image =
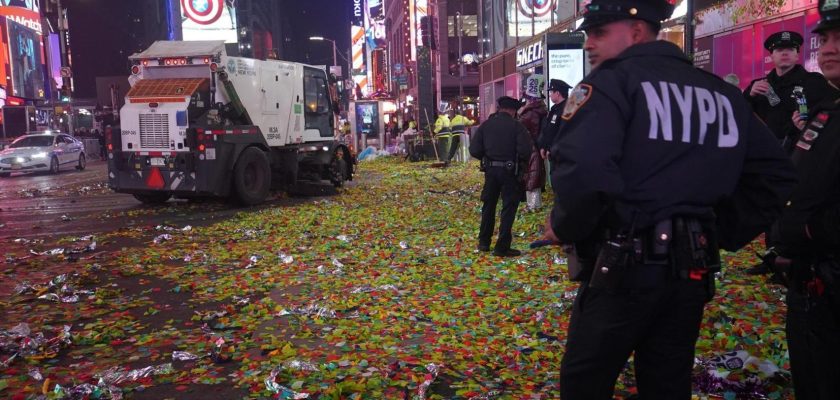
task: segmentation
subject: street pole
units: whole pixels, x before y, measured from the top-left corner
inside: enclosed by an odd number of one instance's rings
[[[693,59],[693,54],[694,50],[693,46],[694,34],[694,0],[686,0],[686,9],[684,33],[684,47],[685,53],[688,57]]]
[[[336,42],[333,40],[331,40],[333,49],[333,66],[337,66],[337,55]]]
[[[463,81],[464,69],[462,47],[462,38],[463,34],[462,29],[462,14],[460,11],[456,13],[456,25],[458,41],[458,49],[457,60],[459,68],[459,92],[458,107],[460,107],[463,112],[463,106],[462,104],[464,95],[463,90]],[[463,9],[463,2],[460,7]]]

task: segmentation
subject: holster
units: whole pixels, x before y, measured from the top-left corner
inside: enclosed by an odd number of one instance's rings
[[[671,257],[672,273],[677,279],[690,280],[705,280],[708,286],[707,293],[708,300],[714,296],[715,288],[714,273],[720,271],[721,265],[720,253],[715,229],[712,223],[705,224],[696,218],[680,217],[674,217],[672,221],[673,225],[673,242],[671,246],[672,252]]]

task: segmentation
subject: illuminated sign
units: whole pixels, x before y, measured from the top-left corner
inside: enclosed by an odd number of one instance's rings
[[[0,0],[0,16],[3,16],[10,20],[14,21],[21,25],[34,30],[36,33],[41,34],[42,30],[41,19],[38,7],[36,5],[26,6],[16,4],[24,2],[20,1]]]
[[[236,16],[236,9],[232,2],[224,0],[180,0],[182,36],[184,40],[223,40],[227,43],[238,43]]]
[[[361,18],[362,16],[362,0],[353,0],[353,16],[356,18]]]
[[[520,68],[528,66],[533,63],[537,62],[541,62],[543,58],[543,54],[542,41],[539,41],[521,48],[517,49],[516,54],[516,67]]]

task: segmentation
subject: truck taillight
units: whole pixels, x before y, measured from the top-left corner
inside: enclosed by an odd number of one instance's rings
[[[206,150],[206,146],[204,144],[200,144],[198,147],[198,149],[200,152],[204,152]]]
[[[138,75],[140,72],[140,67],[137,65],[135,65],[131,67],[131,73],[134,75]]]
[[[210,62],[210,58],[208,57],[204,57],[204,59],[203,60],[205,64],[209,64]]]
[[[212,63],[211,62],[210,67],[211,72],[217,72],[218,68],[218,64],[216,63]]]

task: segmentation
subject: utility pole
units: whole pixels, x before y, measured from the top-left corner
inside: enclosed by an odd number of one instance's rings
[[[463,20],[462,22],[463,14],[463,2],[461,2],[461,11],[456,12],[456,21],[455,28],[457,29],[458,47],[457,59],[459,70],[459,92],[458,105],[463,111],[463,105],[462,105],[464,96],[463,89],[463,77],[465,72],[464,68],[463,57],[462,43],[463,31]]]
[[[694,0],[686,0],[686,10],[684,32],[684,49],[685,53],[688,57],[693,59],[694,47],[693,48],[694,32]]]

